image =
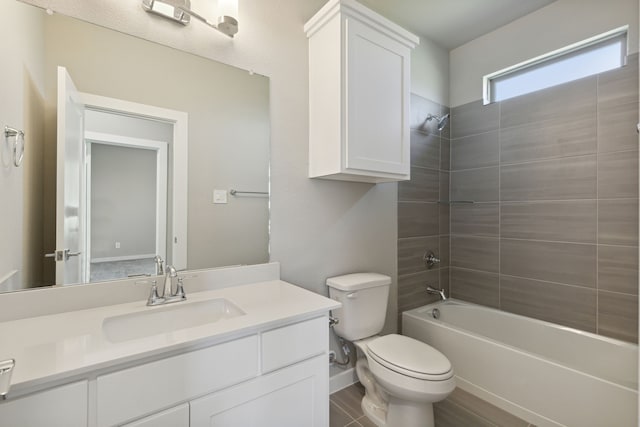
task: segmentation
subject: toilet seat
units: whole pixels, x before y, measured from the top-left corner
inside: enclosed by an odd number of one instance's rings
[[[443,381],[453,377],[453,370],[450,362],[442,353],[430,346],[418,340],[397,334],[390,334],[375,339],[367,343],[367,354],[379,364],[392,371],[416,379],[434,381]]]

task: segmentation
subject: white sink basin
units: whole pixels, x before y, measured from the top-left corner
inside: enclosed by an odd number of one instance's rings
[[[224,298],[208,300],[195,302],[180,302],[160,307],[150,307],[138,312],[106,318],[103,322],[102,329],[108,340],[112,342],[119,342],[172,332],[215,322],[243,315],[246,313]]]

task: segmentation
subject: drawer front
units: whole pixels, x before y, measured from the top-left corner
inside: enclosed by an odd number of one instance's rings
[[[121,427],[189,427],[189,404],[185,403],[176,407],[149,416],[131,423],[127,424]]]
[[[99,427],[115,425],[170,407],[202,394],[218,390],[254,377],[258,375],[258,340],[256,335],[168,358],[98,377],[97,382],[97,419]]]
[[[13,400],[0,404],[0,426],[25,427],[37,426],[58,427],[87,427],[87,406],[88,385],[87,381],[81,381]]]
[[[268,331],[262,334],[262,373],[269,372],[309,358],[327,352],[329,343],[328,330],[328,318],[324,316],[295,324]]]

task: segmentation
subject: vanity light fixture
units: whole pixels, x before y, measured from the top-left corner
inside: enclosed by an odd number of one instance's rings
[[[190,10],[190,0],[142,0],[142,6],[145,11],[152,13],[171,19],[184,25],[187,25],[190,21],[190,15],[185,13],[183,9]]]
[[[142,6],[145,11],[156,14],[175,21],[185,25],[189,24],[192,17],[212,28],[232,38],[238,31],[237,13],[238,9],[237,0],[218,0],[218,14],[217,23],[212,22],[202,14],[191,9],[191,0],[142,0]]]

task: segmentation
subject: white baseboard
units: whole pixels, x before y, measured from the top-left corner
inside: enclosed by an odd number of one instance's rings
[[[330,377],[330,395],[345,388],[357,382],[358,382],[356,372],[354,368],[350,368]]]
[[[136,255],[125,256],[115,257],[109,257],[97,258],[91,259],[91,263],[101,263],[110,262],[125,261],[143,259],[149,259],[154,258],[157,254],[140,254]]]

